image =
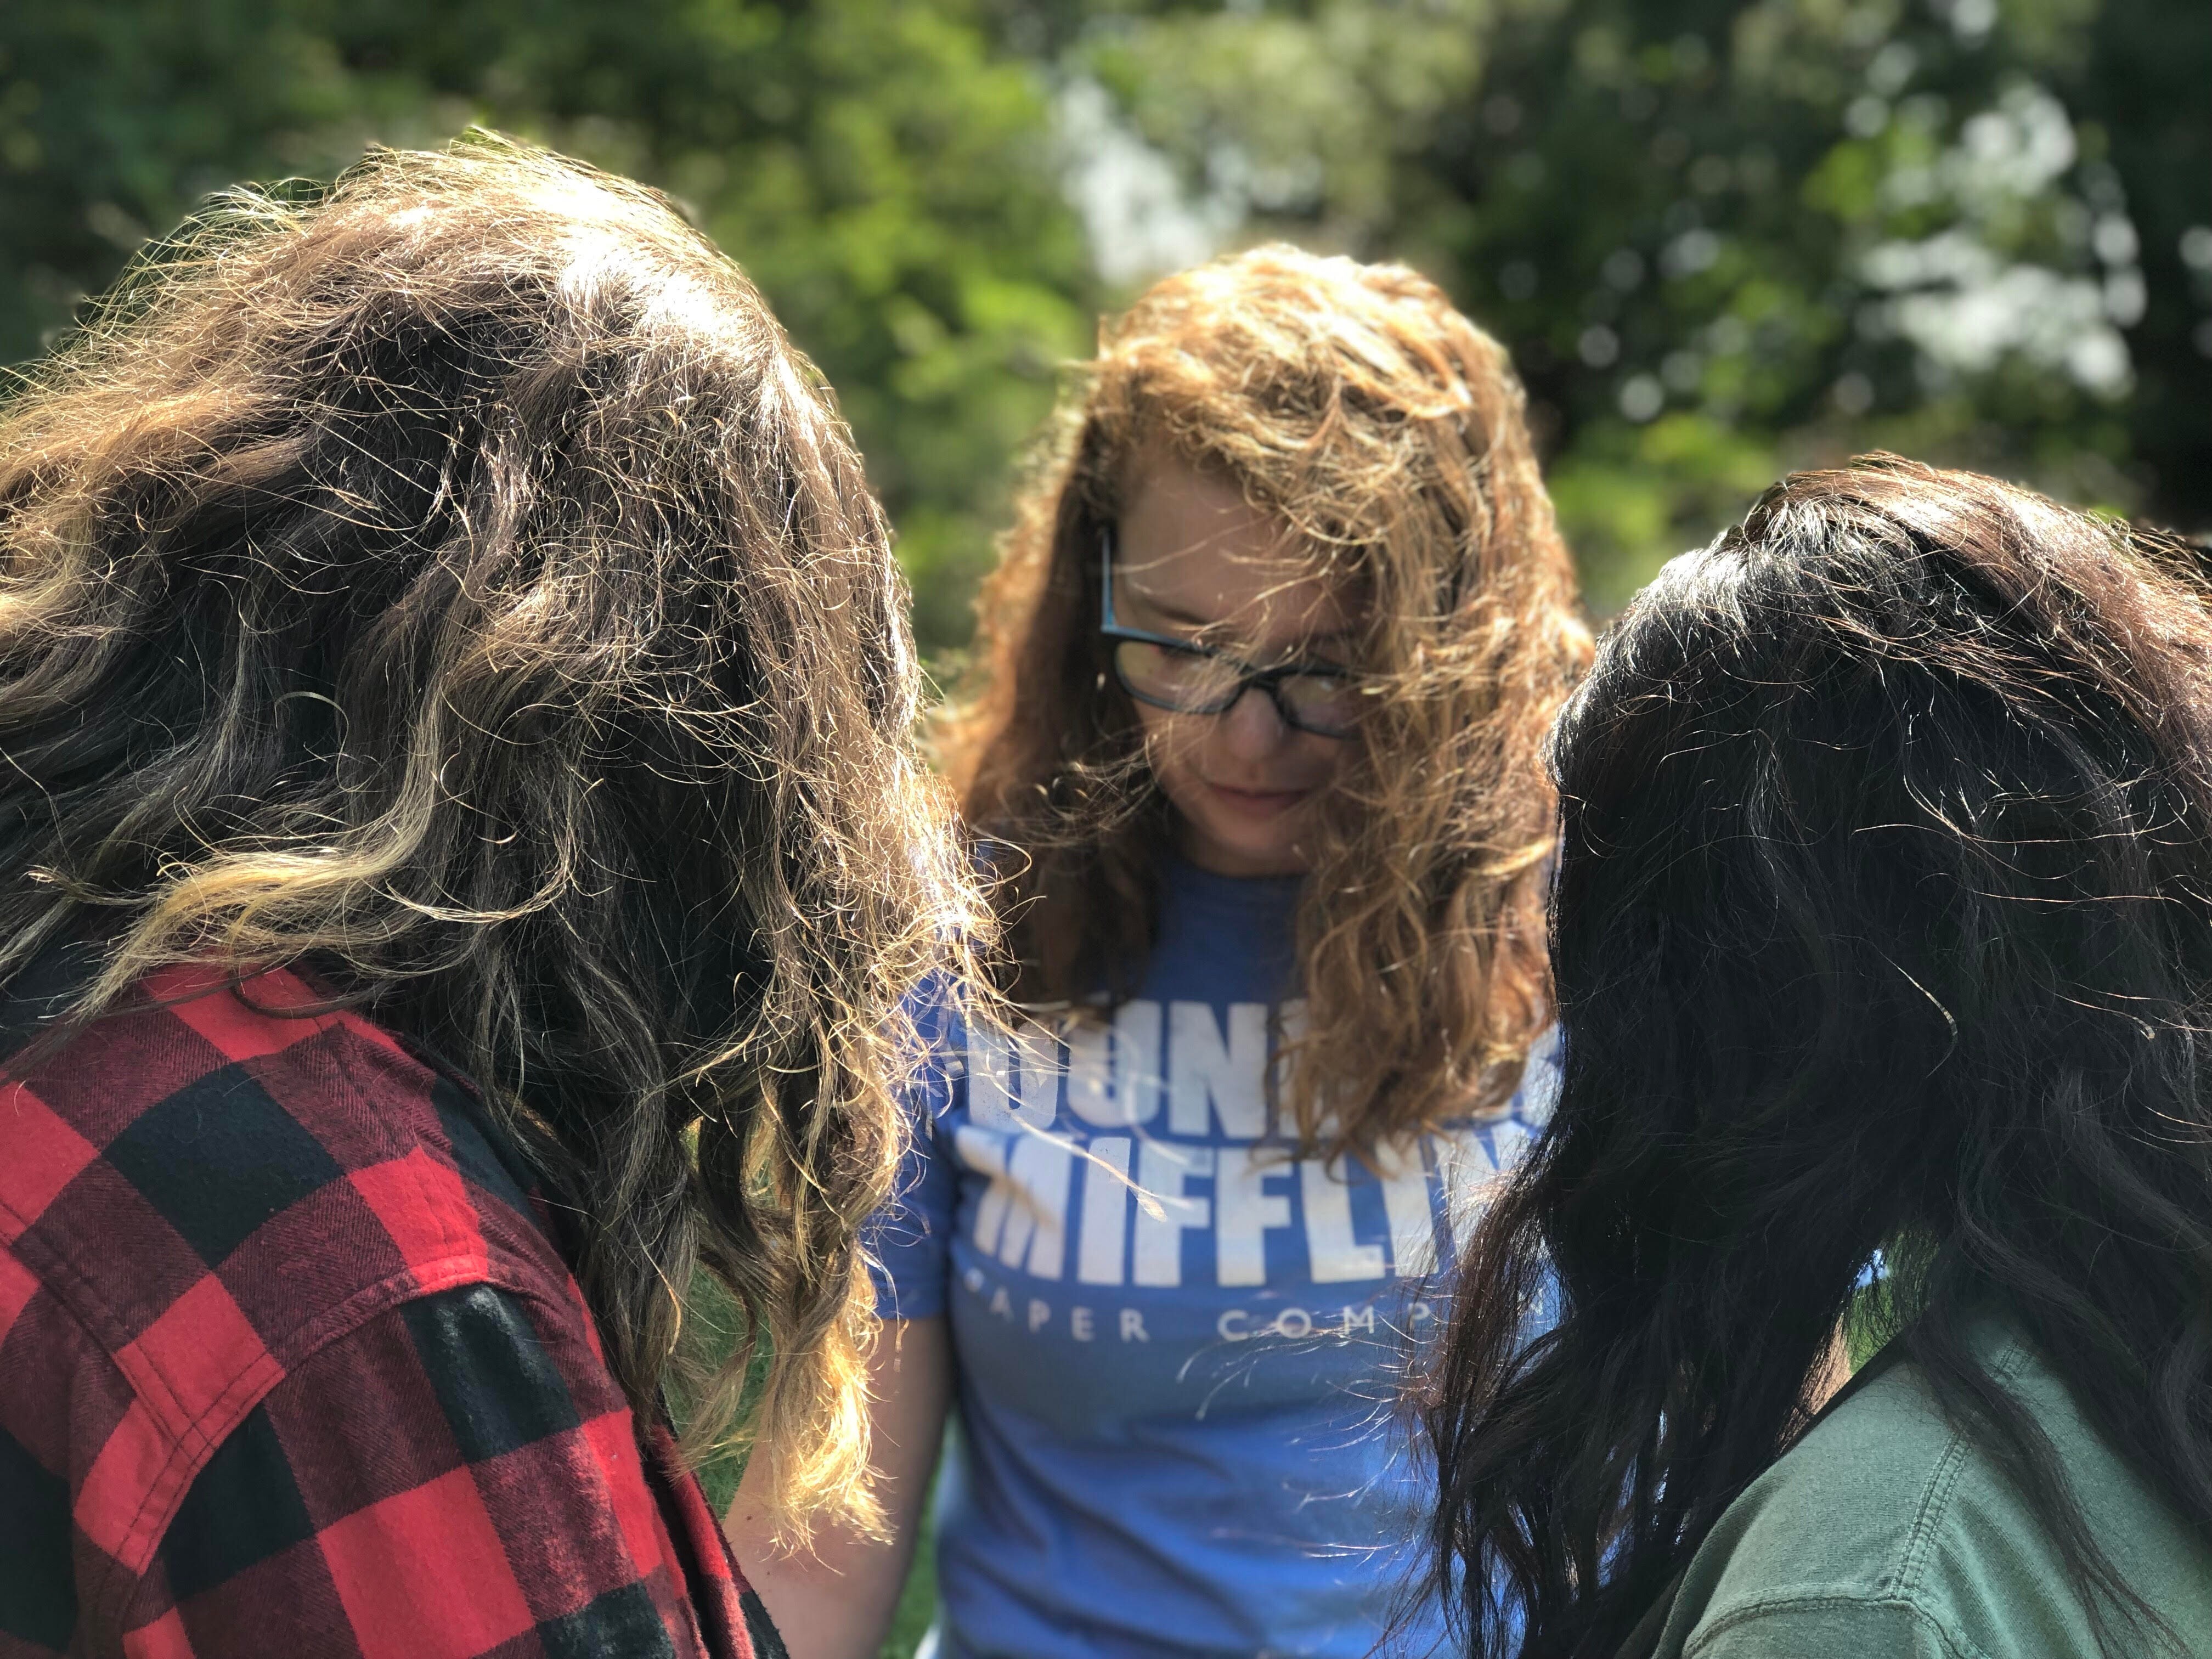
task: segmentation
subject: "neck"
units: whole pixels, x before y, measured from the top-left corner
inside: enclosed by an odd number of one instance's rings
[[[1296,878],[1308,873],[1311,866],[1302,850],[1293,846],[1279,853],[1258,854],[1228,846],[1199,832],[1178,814],[1176,838],[1176,850],[1189,863],[1207,873],[1234,878]]]

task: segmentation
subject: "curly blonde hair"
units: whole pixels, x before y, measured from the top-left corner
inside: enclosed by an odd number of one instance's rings
[[[1417,273],[1270,245],[1163,280],[1114,323],[1051,428],[980,608],[979,653],[967,694],[943,722],[942,749],[973,830],[1021,855],[1002,860],[997,903],[1012,950],[1009,992],[1018,1003],[1074,1003],[1130,989],[1152,939],[1156,873],[1173,821],[1142,760],[1142,731],[1099,636],[1100,533],[1115,522],[1145,453],[1158,450],[1227,479],[1293,530],[1311,573],[1345,582],[1367,600],[1355,661],[1370,693],[1340,784],[1332,793],[1297,925],[1307,1020],[1285,1089],[1304,1147],[1364,1155],[1420,1127],[1503,1106],[1552,1010],[1541,921],[1556,805],[1540,758],[1544,732],[1592,652],[1571,570],[1526,431],[1523,393],[1502,349]]]
[[[74,1012],[81,1024],[165,963],[213,960],[240,974],[293,961],[472,1079],[574,1221],[578,1273],[617,1376],[643,1419],[672,1373],[687,1380],[694,1450],[728,1434],[756,1342],[772,1356],[753,1431],[787,1513],[869,1512],[862,1349],[873,1326],[858,1228],[890,1192],[900,1146],[892,1086],[903,998],[975,919],[948,808],[912,747],[918,677],[885,524],[825,392],[738,269],[649,191],[488,136],[437,154],[376,152],[322,196],[231,193],[138,264],[85,332],[29,374],[0,413],[0,981],[55,939],[93,938],[103,968]],[[719,1282],[746,1316],[738,1352],[711,1365],[678,1340],[696,1288]]]

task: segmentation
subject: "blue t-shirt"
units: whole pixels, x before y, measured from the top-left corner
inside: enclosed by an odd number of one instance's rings
[[[1462,1243],[1493,1179],[1526,1147],[1557,1084],[1548,1042],[1540,1047],[1509,1114],[1425,1137],[1382,1169],[1291,1158],[1267,1080],[1277,1038],[1297,1024],[1291,935],[1297,880],[1222,878],[1176,860],[1165,871],[1156,944],[1138,993],[1111,1015],[1030,1027],[1020,1039],[975,1042],[942,1000],[921,1011],[933,1058],[915,1088],[921,1123],[902,1196],[878,1219],[878,1302],[885,1317],[949,1316],[958,1363],[959,1434],[939,1502],[940,1615],[946,1658],[1094,1659],[1100,1655],[1367,1655],[1414,1574],[1431,1490],[1393,1399],[1413,1346],[1438,1326],[1438,1251]],[[1407,1632],[1407,1653],[1427,1652],[1443,1632],[1424,1619]]]

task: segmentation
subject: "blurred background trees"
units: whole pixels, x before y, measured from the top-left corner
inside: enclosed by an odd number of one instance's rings
[[[1131,131],[1176,161],[1187,192],[1245,237],[1267,231],[1412,261],[1510,343],[1529,389],[1556,495],[1596,603],[1616,605],[1668,554],[1702,539],[1781,471],[1879,446],[2018,476],[2080,501],[2144,511],[2193,527],[2212,523],[2212,7],[2192,0],[1326,0],[1297,9],[1163,9],[1110,18],[1080,6],[1058,12],[1062,72],[1094,78]]]
[[[2009,473],[2077,500],[2203,530],[2212,516],[2212,7],[2199,0],[43,0],[0,8],[0,362],[33,356],[148,235],[233,180],[333,173],[369,142],[435,143],[474,120],[536,137],[668,188],[752,272],[836,388],[900,529],[927,642],[956,650],[1017,454],[1103,310],[1162,270],[1265,235],[1419,265],[1510,344],[1527,380],[1560,506],[1598,605],[1615,605],[1665,557],[1710,533],[1784,469],[1879,446]]]

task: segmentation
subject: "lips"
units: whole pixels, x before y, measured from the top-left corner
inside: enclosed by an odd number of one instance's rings
[[[1236,787],[1208,781],[1206,788],[1226,805],[1244,815],[1261,817],[1275,816],[1291,809],[1308,799],[1313,792],[1310,789],[1275,790],[1256,790]]]

